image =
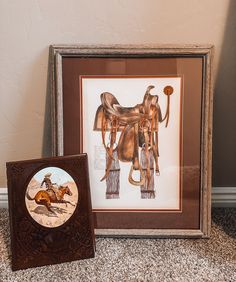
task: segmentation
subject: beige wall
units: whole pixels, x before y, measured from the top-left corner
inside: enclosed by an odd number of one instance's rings
[[[40,157],[42,153],[44,125],[51,121],[44,121],[46,98],[46,89],[48,54],[48,48],[49,44],[92,43],[112,44],[117,43],[137,44],[142,43],[211,43],[216,46],[215,67],[214,72],[218,87],[223,93],[216,93],[217,98],[229,92],[229,102],[232,106],[236,89],[235,83],[227,81],[229,75],[235,74],[236,64],[231,61],[236,52],[235,46],[231,46],[235,29],[235,20],[232,14],[236,6],[228,0],[220,1],[210,0],[202,1],[192,0],[166,1],[154,0],[89,0],[70,0],[66,1],[56,0],[23,0],[19,1],[9,0],[0,0],[0,52],[1,56],[0,67],[0,180],[0,187],[6,187],[5,166],[6,161]],[[221,137],[220,129],[225,126],[220,119],[215,118],[219,123],[218,131],[219,139],[215,146],[226,146],[225,139]],[[219,64],[224,65],[224,69],[220,73],[220,78],[217,74]],[[218,178],[220,184],[224,185],[224,180],[220,174]],[[230,64],[230,69],[223,63],[228,60]],[[220,173],[220,167],[216,165],[215,170]],[[228,27],[231,33],[224,35]],[[220,112],[220,105],[218,105],[216,115]],[[224,155],[224,166],[228,164]],[[227,115],[227,105],[223,104]],[[220,162],[221,155],[216,155]],[[228,119],[231,123],[232,114]],[[236,147],[230,140],[230,145]],[[224,38],[228,39],[226,44]],[[236,76],[232,79],[236,80]],[[228,152],[230,156],[232,152]]]

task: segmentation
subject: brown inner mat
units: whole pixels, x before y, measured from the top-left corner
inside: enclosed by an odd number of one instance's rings
[[[200,229],[200,158],[201,124],[202,76],[203,60],[201,57],[197,58],[186,57],[180,58],[148,58],[95,58],[63,57],[62,63],[63,79],[63,113],[64,135],[64,154],[67,155],[82,153],[82,134],[83,130],[90,130],[87,128],[82,129],[82,107],[81,103],[80,82],[79,75],[139,75],[144,76],[148,75],[173,76],[179,75],[183,76],[183,108],[182,119],[183,117],[182,134],[181,162],[182,180],[182,212],[126,212],[112,211],[100,212],[94,211],[95,228],[126,229],[166,229]]]

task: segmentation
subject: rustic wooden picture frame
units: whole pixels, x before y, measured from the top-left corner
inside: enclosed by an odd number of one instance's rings
[[[145,75],[154,74],[156,69],[158,75],[168,75],[169,62],[177,62],[178,68],[175,73],[183,76],[186,84],[182,90],[189,94],[194,88],[195,61],[198,62],[198,77],[202,81],[197,94],[198,104],[191,103],[189,99],[190,109],[185,112],[198,108],[198,115],[199,125],[196,125],[198,144],[195,149],[195,153],[199,155],[197,175],[192,176],[187,172],[188,166],[184,163],[182,169],[185,178],[197,177],[196,182],[197,191],[187,193],[185,197],[184,210],[182,214],[174,215],[170,213],[134,212],[94,211],[95,226],[97,235],[106,236],[159,237],[191,237],[204,238],[210,236],[211,216],[211,180],[212,136],[212,80],[211,75],[212,69],[213,45],[160,46],[156,45],[140,46],[126,45],[103,46],[69,45],[52,45],[50,49],[50,68],[52,107],[52,130],[53,142],[52,155],[58,155],[71,154],[83,152],[82,140],[83,133],[82,122],[82,109],[83,105],[79,104],[81,92],[76,88],[78,83],[77,78],[81,74],[101,75],[101,70],[94,68],[93,59],[99,58],[104,60],[115,59],[127,60],[132,59],[147,59],[151,62],[157,60],[157,64],[153,70],[147,70]],[[195,212],[195,226],[191,225],[191,211],[187,212],[188,204],[191,208],[191,201],[196,201],[191,210]],[[72,106],[74,102],[79,108],[70,110],[70,119],[66,120],[66,116],[68,112],[68,105]],[[120,70],[113,70],[105,74],[120,74]],[[80,74],[78,68],[82,61],[84,69]],[[70,121],[71,132],[67,135],[68,121]],[[192,150],[189,145],[184,156],[188,156],[188,150]],[[158,63],[162,62],[161,70],[157,69]],[[188,69],[192,76],[188,78]],[[184,137],[186,141],[191,133]],[[183,116],[183,121],[188,120]],[[190,189],[188,184],[185,189]],[[70,63],[76,60],[80,62]],[[183,146],[187,146],[187,140]],[[85,62],[90,59],[89,64]],[[67,59],[68,64],[64,63]]]
[[[92,217],[90,191],[88,173],[87,154],[82,154],[77,156],[58,157],[12,162],[7,162],[8,194],[10,220],[12,263],[12,269],[16,270],[65,262],[82,259],[91,258],[95,256],[95,248],[94,231]],[[62,181],[67,178],[62,178],[60,173],[62,172],[69,176],[72,181],[66,187],[73,188],[73,193],[70,192],[68,198],[73,196],[74,191],[78,192],[77,203],[73,203],[73,210],[66,220],[61,221],[60,225],[45,226],[42,222],[42,218],[48,221],[62,217],[62,213],[67,214],[72,203],[66,202],[64,198],[60,201],[52,201],[50,211],[47,211],[44,199],[41,192],[48,193],[43,183],[37,188],[35,184],[35,175],[39,172],[47,170],[49,171],[53,168],[59,171],[58,179]],[[30,202],[35,206],[34,211],[27,206],[27,197],[32,179],[34,184],[31,190]],[[38,193],[40,193],[40,203],[35,200]],[[40,216],[40,220],[36,220],[35,213]],[[54,189],[60,191],[55,187],[56,183],[53,183]],[[71,183],[75,184],[72,187]]]

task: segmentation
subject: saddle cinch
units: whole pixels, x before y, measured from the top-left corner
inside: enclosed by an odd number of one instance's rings
[[[119,182],[120,170],[119,161],[124,162],[132,162],[128,178],[129,182],[134,185],[141,187],[141,198],[155,198],[154,181],[154,169],[153,165],[155,162],[155,168],[156,174],[159,174],[158,157],[159,157],[158,146],[158,126],[159,122],[166,121],[166,127],[168,126],[170,111],[170,96],[173,92],[173,86],[167,86],[163,89],[163,93],[167,96],[167,104],[165,116],[163,118],[157,95],[151,95],[150,92],[155,86],[148,86],[142,103],[132,107],[122,107],[114,95],[108,92],[101,93],[101,104],[98,108],[95,116],[94,131],[101,131],[102,138],[102,142],[106,151],[106,171],[104,176],[100,181],[106,180],[107,187],[106,198],[119,198]],[[134,180],[133,174],[134,169],[140,171],[140,180]],[[110,132],[109,137],[109,141],[106,145],[106,132]],[[118,137],[118,132],[120,132],[120,136]],[[119,139],[117,144],[117,137]]]

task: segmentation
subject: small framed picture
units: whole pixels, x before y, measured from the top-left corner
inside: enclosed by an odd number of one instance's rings
[[[92,219],[90,192],[88,175],[87,156],[85,154],[77,156],[42,159],[7,163],[8,190],[11,233],[12,263],[12,269],[15,270],[82,259],[94,257],[94,233]]]
[[[89,161],[92,203],[97,235],[118,236],[191,237],[208,237],[210,232],[211,156],[212,102],[211,76],[212,46],[50,46],[53,131],[53,155],[74,154],[80,152],[87,152]]]

